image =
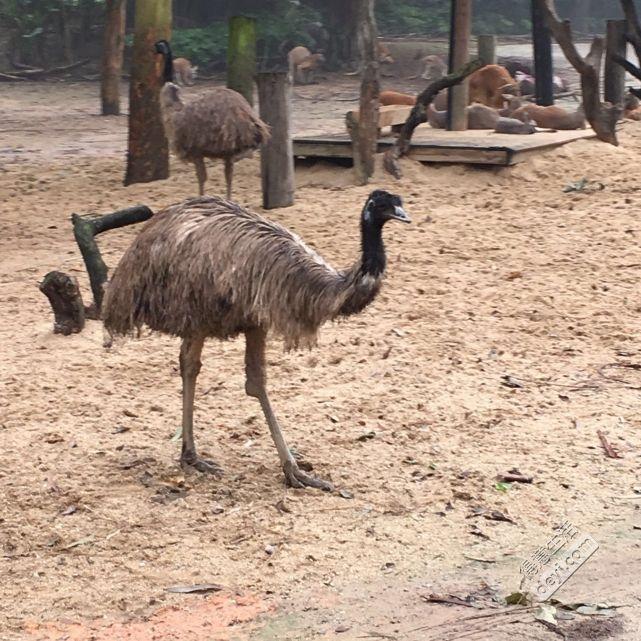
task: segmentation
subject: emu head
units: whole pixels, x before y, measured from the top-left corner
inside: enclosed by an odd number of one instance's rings
[[[173,57],[170,45],[167,40],[161,39],[154,44],[154,50],[157,55],[156,64],[156,70],[158,75],[162,75],[164,82],[173,82],[174,78]]]
[[[406,223],[410,223],[411,219],[402,207],[402,200],[400,196],[392,194],[383,190],[375,190],[369,195],[362,212],[362,223],[366,225],[383,226],[388,220],[397,220]]]

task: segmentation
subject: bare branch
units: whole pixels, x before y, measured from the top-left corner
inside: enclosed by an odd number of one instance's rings
[[[397,160],[408,153],[410,148],[412,135],[418,125],[427,121],[427,109],[440,91],[458,84],[475,71],[483,66],[482,62],[477,59],[469,62],[460,69],[434,81],[423,91],[417,96],[416,103],[401,130],[395,145],[384,154],[384,167],[387,172],[399,179],[402,175]]]
[[[621,4],[626,21],[628,25],[628,33],[626,37],[633,46],[640,62],[641,60],[641,25],[634,2],[634,0],[621,0]]]
[[[572,38],[572,31],[570,22],[566,20],[561,20],[556,12],[554,0],[535,0],[539,5],[549,28],[568,60],[581,76],[582,98],[586,117],[599,139],[614,145],[618,144],[615,128],[616,123],[621,113],[621,107],[602,103],[600,96],[600,70],[604,47],[603,39],[599,37],[594,38],[588,55],[584,58],[578,52]]]
[[[641,80],[641,69],[631,63],[621,56],[615,54],[612,58],[615,62],[624,68],[626,72],[638,79]]]

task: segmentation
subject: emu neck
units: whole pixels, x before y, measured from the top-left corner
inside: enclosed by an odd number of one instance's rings
[[[382,223],[378,222],[374,222],[363,219],[361,223],[362,263],[362,272],[376,278],[382,275],[386,266],[386,258],[384,246],[382,238]]]
[[[173,56],[170,50],[164,57],[164,64],[163,79],[165,83],[170,82],[174,82],[174,73]]]

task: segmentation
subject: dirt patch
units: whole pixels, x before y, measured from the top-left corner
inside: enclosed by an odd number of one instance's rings
[[[165,641],[200,641],[204,638],[229,639],[234,635],[234,627],[248,622],[271,609],[267,603],[254,596],[243,597],[215,596],[214,597],[181,599],[180,604],[166,606],[155,611],[143,621],[132,621],[113,623],[98,622],[68,623],[54,622],[36,623],[26,622],[24,628],[27,635],[40,641],[58,641],[62,638],[66,641],[111,641],[118,639],[133,641],[146,641],[150,639],[161,639]]]

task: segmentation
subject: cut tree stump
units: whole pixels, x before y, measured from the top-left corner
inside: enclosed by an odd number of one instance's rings
[[[54,313],[54,325],[53,332],[65,335],[69,335],[73,333],[79,333],[85,326],[85,310],[77,279],[74,277],[59,271],[50,271],[43,279],[39,286],[40,291],[47,296]]]

